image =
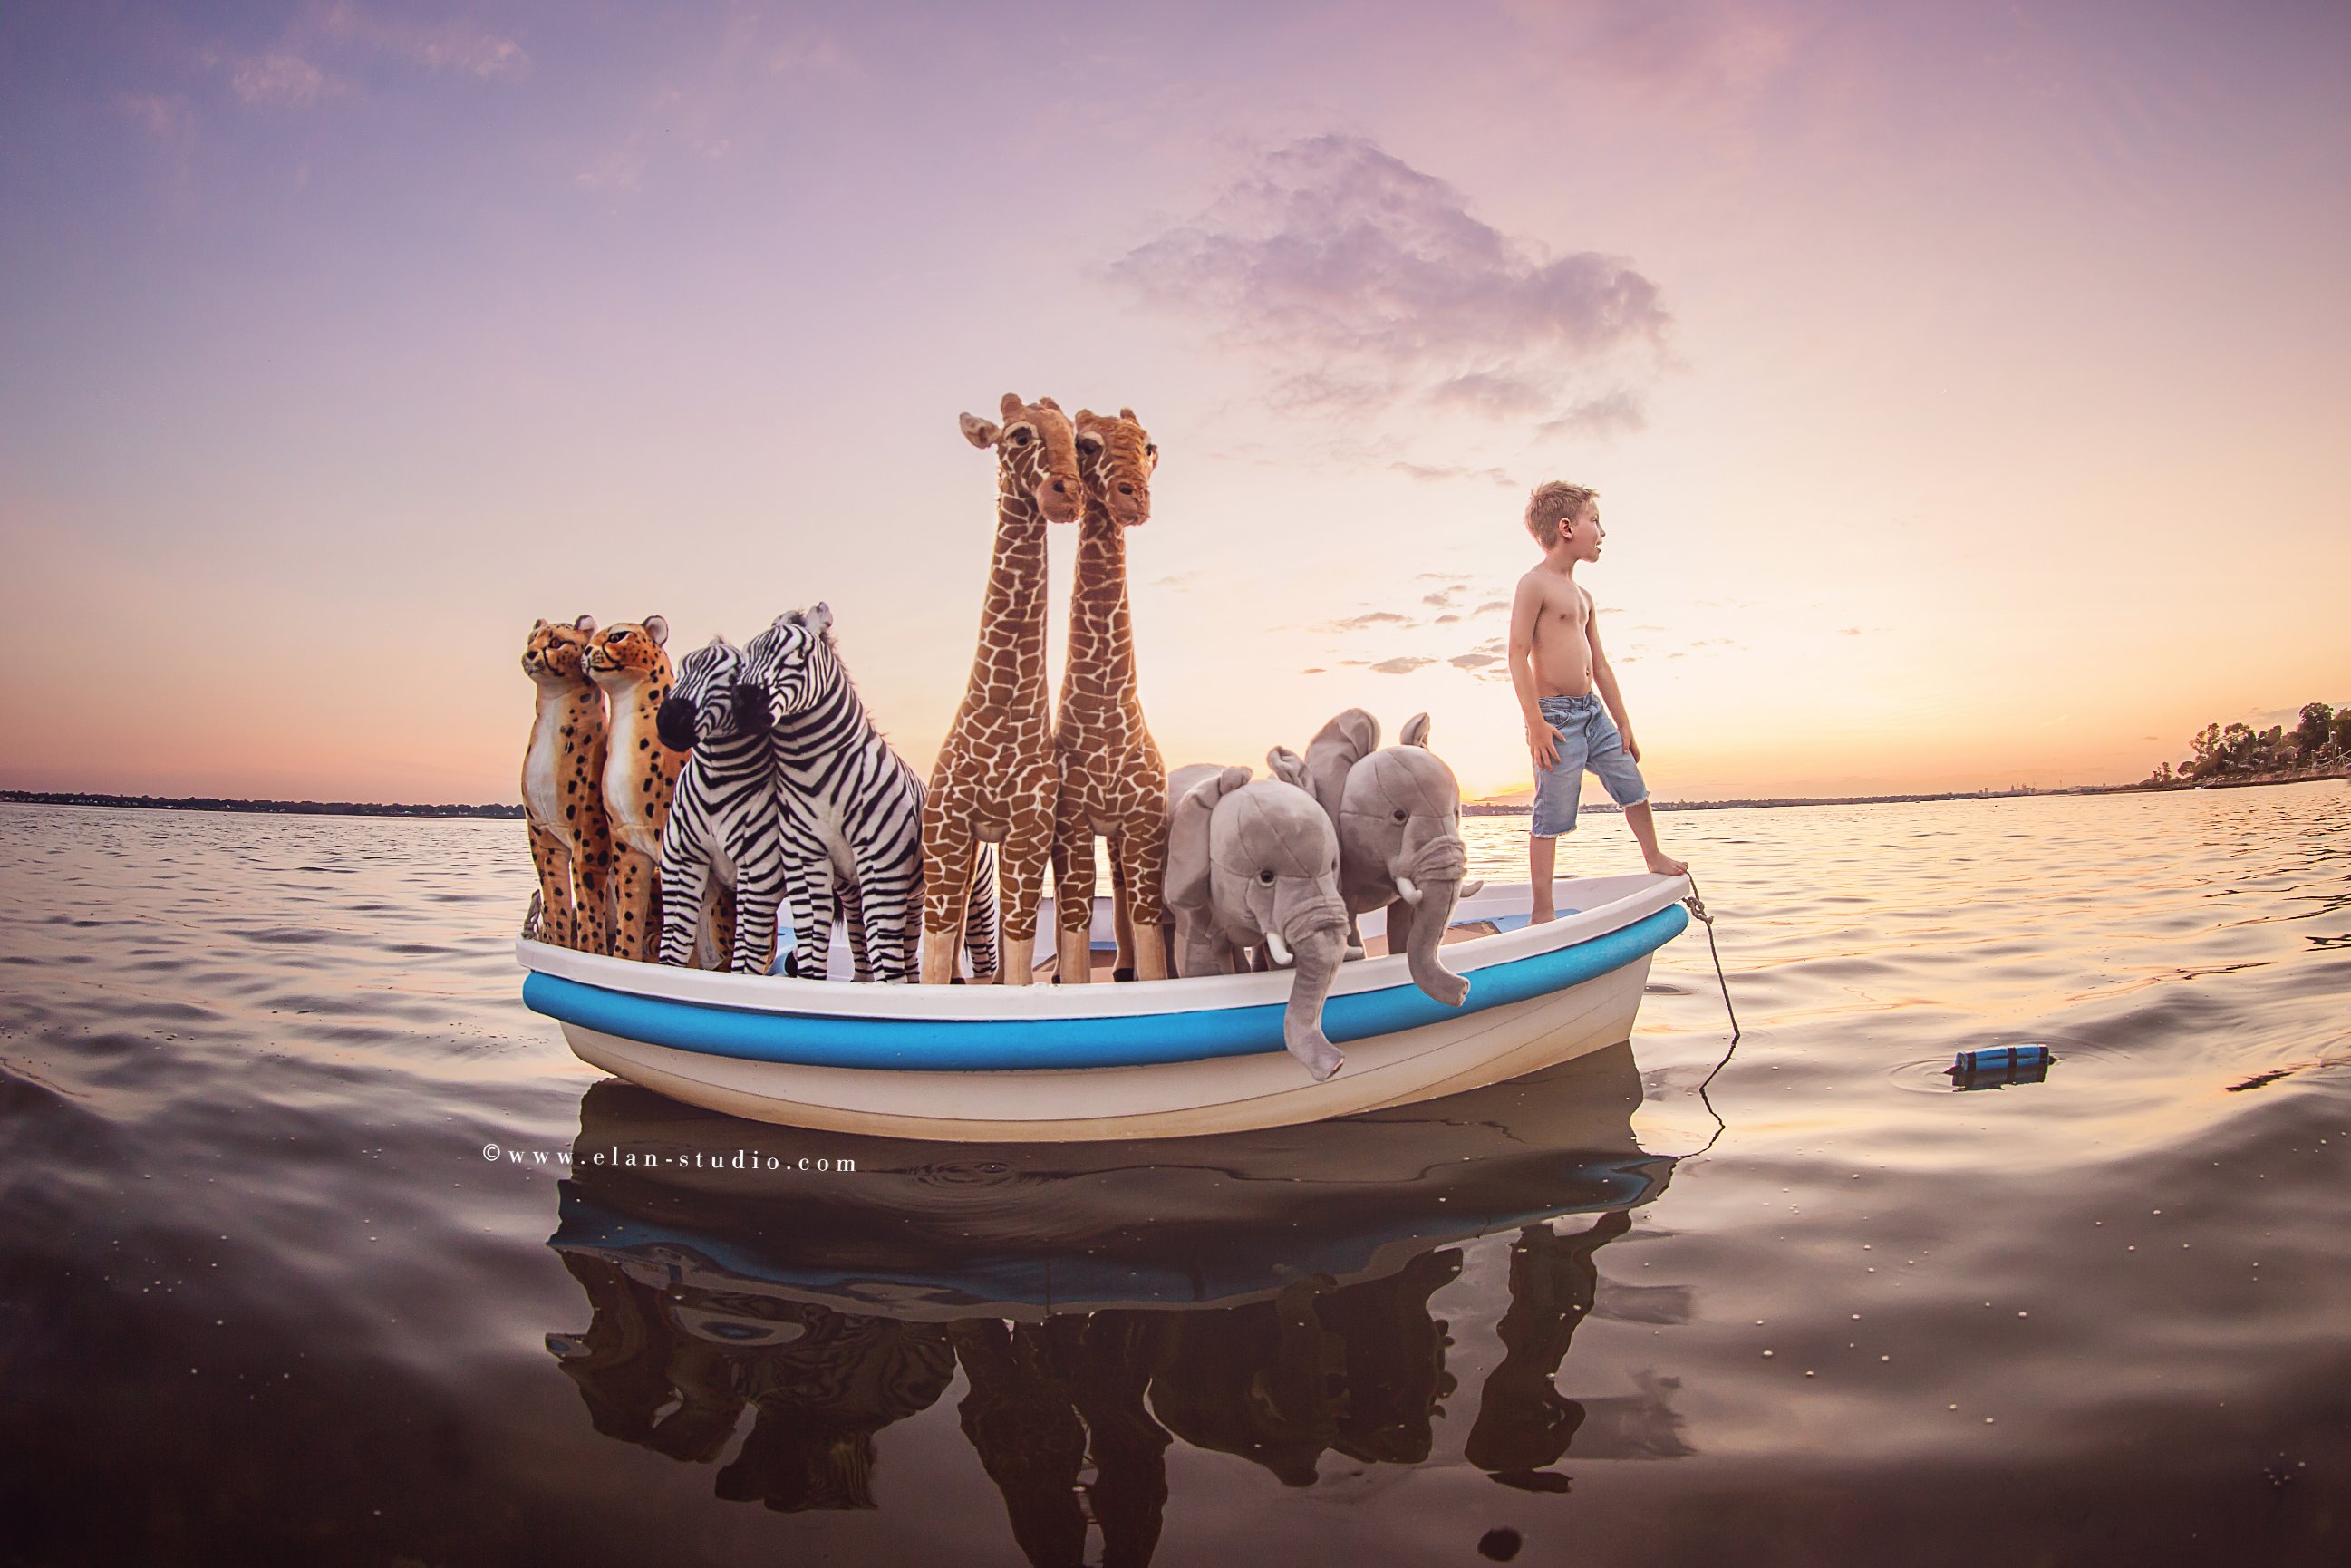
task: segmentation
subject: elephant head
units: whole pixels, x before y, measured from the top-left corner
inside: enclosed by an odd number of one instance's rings
[[[1178,932],[1179,972],[1186,977],[1231,971],[1235,948],[1262,948],[1275,967],[1294,970],[1283,1026],[1284,1043],[1319,1082],[1335,1073],[1344,1058],[1322,1030],[1321,1009],[1346,949],[1346,915],[1338,887],[1339,843],[1327,816],[1306,792],[1279,779],[1251,783],[1247,768],[1191,768],[1172,772],[1167,895]]]
[[[1458,900],[1480,884],[1464,884],[1468,854],[1459,830],[1460,790],[1451,770],[1428,749],[1429,717],[1423,713],[1405,722],[1398,745],[1380,749],[1378,721],[1362,709],[1349,709],[1329,722],[1310,745],[1304,759],[1278,747],[1270,758],[1278,775],[1301,782],[1330,810],[1341,848],[1342,890],[1351,916],[1385,905],[1390,952],[1405,952],[1415,983],[1436,1000],[1458,1007],[1467,996],[1468,983],[1441,964],[1437,953]]]

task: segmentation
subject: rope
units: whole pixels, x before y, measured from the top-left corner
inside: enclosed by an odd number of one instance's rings
[[[1692,893],[1683,902],[1695,918],[1706,927],[1710,956],[1731,1028],[1730,1043],[1725,1053],[1698,1086],[1698,1095],[1708,1114],[1717,1122],[1716,1131],[1702,1148],[1680,1158],[1692,1158],[1710,1151],[1728,1125],[1712,1105],[1708,1092],[1713,1080],[1729,1063],[1739,1044],[1742,1031],[1733,1009],[1715,938],[1713,915],[1708,912],[1694,874],[1688,876]]]

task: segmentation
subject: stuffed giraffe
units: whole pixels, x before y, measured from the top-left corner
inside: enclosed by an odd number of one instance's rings
[[[972,859],[979,841],[1000,841],[999,879],[1003,942],[1000,984],[1031,983],[1037,914],[1053,844],[1057,778],[1046,676],[1047,527],[1077,519],[1081,508],[1081,486],[1071,421],[1049,397],[1031,404],[1008,392],[1001,401],[998,423],[963,414],[960,427],[974,447],[996,450],[998,466],[998,523],[977,653],[967,692],[937,758],[921,811],[925,915],[919,975],[923,984],[950,984],[964,925]]]
[[[611,843],[601,782],[606,761],[605,699],[589,676],[584,661],[597,623],[585,614],[569,625],[538,620],[528,641],[521,665],[538,690],[535,718],[522,773],[522,790],[533,857],[541,884],[541,937],[551,944],[601,955],[609,949],[608,901]]]
[[[664,648],[669,630],[665,619],[655,614],[638,623],[618,623],[596,634],[587,658],[589,672],[608,700],[610,717],[604,794],[615,859],[612,956],[650,962],[657,957],[661,931],[657,873],[663,835],[684,754],[664,744],[659,735],[658,710],[673,687],[672,666]]]
[[[1094,837],[1108,838],[1113,863],[1119,951],[1114,973],[1145,980],[1167,977],[1166,948],[1162,935],[1168,815],[1166,771],[1139,703],[1126,570],[1125,530],[1149,519],[1149,482],[1158,454],[1130,408],[1113,418],[1081,410],[1074,423],[1085,501],[1070,612],[1067,662],[1056,715],[1058,795],[1054,865],[1059,931],[1055,975],[1066,984],[1091,980],[1089,933],[1094,892]]]

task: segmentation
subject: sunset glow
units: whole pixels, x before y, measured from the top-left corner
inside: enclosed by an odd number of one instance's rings
[[[1607,549],[1584,573],[1663,800],[2118,782],[2143,776],[2210,718],[2280,723],[2305,700],[2351,700],[2351,474],[2335,455],[2351,417],[2349,15],[2335,6],[2217,7],[1662,4],[956,8],[441,6],[340,0],[266,7],[14,7],[0,17],[0,597],[16,636],[0,784],[28,789],[453,801],[512,799],[532,700],[516,661],[534,617],[669,618],[674,654],[823,599],[868,704],[918,770],[927,768],[968,670],[993,515],[994,467],[956,428],[1007,392],[1138,412],[1165,455],[1131,556],[1144,703],[1167,760],[1260,761],[1353,704],[1395,727],[1419,710],[1473,797],[1528,782],[1496,608],[1536,556],[1518,517],[1534,482],[1565,476],[1600,489]],[[1075,538],[1055,539],[1058,598]]]

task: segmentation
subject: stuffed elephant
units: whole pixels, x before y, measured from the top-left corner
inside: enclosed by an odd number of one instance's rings
[[[1355,921],[1361,914],[1385,906],[1389,951],[1405,953],[1413,980],[1430,997],[1450,1007],[1462,1004],[1468,983],[1442,965],[1437,954],[1458,901],[1482,883],[1463,884],[1468,857],[1459,825],[1460,794],[1454,774],[1427,748],[1428,716],[1419,713],[1405,724],[1399,745],[1381,749],[1377,719],[1357,707],[1339,714],[1318,732],[1303,758],[1280,747],[1268,755],[1274,773],[1310,792],[1329,816],[1340,843],[1341,889],[1348,911],[1349,944],[1358,956],[1362,949]]]
[[[1280,779],[1250,783],[1250,768],[1196,765],[1171,771],[1166,896],[1176,928],[1178,972],[1185,977],[1233,972],[1241,950],[1261,947],[1275,966],[1295,970],[1283,1024],[1284,1043],[1318,1081],[1328,1079],[1344,1060],[1322,1029],[1322,1005],[1343,957],[1347,916],[1338,886],[1339,844],[1329,819],[1307,792]]]

